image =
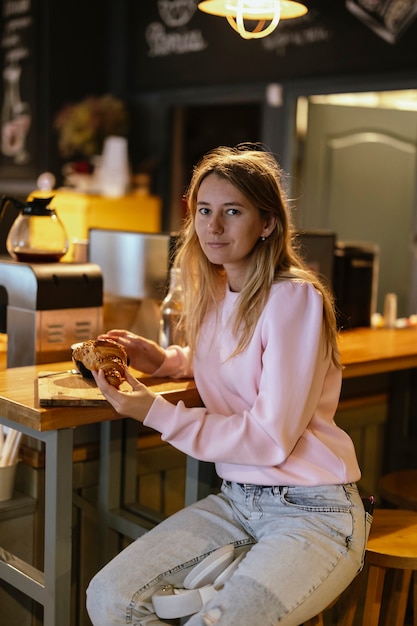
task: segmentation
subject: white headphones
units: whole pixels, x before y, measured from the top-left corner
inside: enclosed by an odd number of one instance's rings
[[[231,576],[243,558],[245,553],[234,559],[234,550],[233,545],[227,545],[216,550],[197,565],[184,579],[183,588],[177,588],[172,585],[167,585],[152,595],[152,601],[155,612],[159,618],[171,619],[188,616],[198,612],[208,600],[210,600]]]

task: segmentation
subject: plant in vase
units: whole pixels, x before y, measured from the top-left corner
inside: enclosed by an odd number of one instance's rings
[[[103,149],[104,142],[110,136],[117,136],[126,137],[128,132],[129,120],[125,103],[112,95],[108,94],[103,96],[89,96],[80,102],[65,105],[57,114],[54,121],[54,127],[58,135],[58,149],[63,159],[69,159],[63,169],[66,183],[84,190],[92,184],[94,171]]]

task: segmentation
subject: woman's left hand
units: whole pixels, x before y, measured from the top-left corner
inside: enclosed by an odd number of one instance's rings
[[[125,373],[126,379],[132,388],[132,391],[124,391],[114,388],[106,379],[103,370],[96,371],[92,371],[96,383],[103,395],[106,399],[120,415],[133,418],[140,422],[144,421],[156,397],[156,395],[134,377],[126,366]]]

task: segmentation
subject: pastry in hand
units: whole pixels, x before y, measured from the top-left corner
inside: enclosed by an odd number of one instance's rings
[[[102,369],[108,382],[113,386],[119,388],[123,381],[125,381],[125,368],[128,361],[126,352],[123,346],[112,340],[106,339],[99,339],[95,340],[89,340],[77,345],[73,350],[72,357],[77,368],[80,369],[79,364],[90,371],[98,371]]]

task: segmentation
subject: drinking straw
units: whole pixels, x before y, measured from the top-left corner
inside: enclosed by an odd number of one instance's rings
[[[13,446],[9,457],[9,465],[14,465],[17,463],[20,445],[20,441],[22,436],[22,432],[17,431],[17,434],[14,440]]]
[[[18,432],[12,429],[9,429],[6,437],[2,452],[2,455],[0,459],[0,467],[4,467],[9,465],[9,462],[8,462],[12,446],[13,446],[14,440],[16,436],[15,433]]]
[[[3,448],[2,453],[0,460],[0,467],[4,467],[12,465],[16,462],[19,444],[20,444],[21,433],[15,430],[10,428],[8,431]]]

